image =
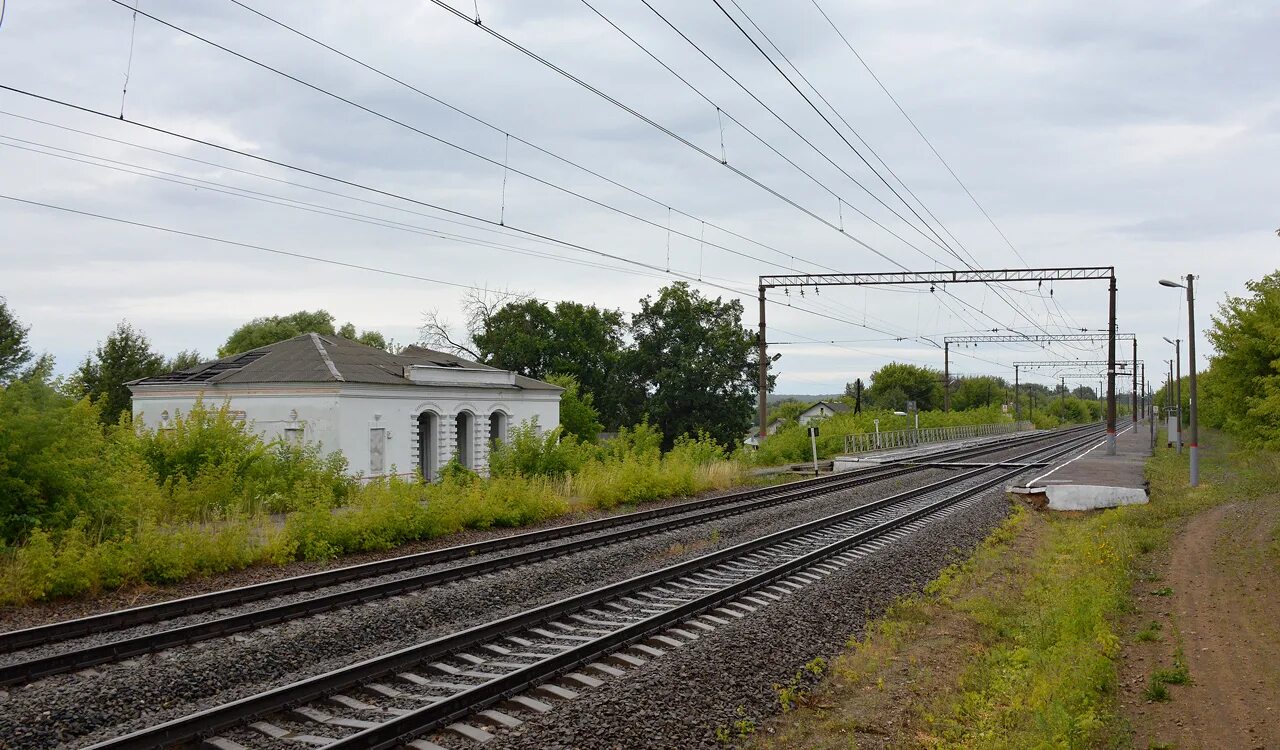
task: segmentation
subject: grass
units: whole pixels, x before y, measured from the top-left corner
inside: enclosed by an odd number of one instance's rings
[[[267,503],[222,512],[175,515],[148,511],[108,535],[91,523],[77,522],[65,530],[36,530],[21,544],[0,553],[0,606],[93,594],[130,585],[166,584],[264,564],[281,564],[293,561],[324,561],[344,554],[378,552],[417,540],[434,539],[461,531],[523,526],[557,517],[728,488],[749,482],[748,465],[728,458],[700,457],[687,451],[658,456],[655,452],[595,458],[563,476],[507,475],[483,479],[459,471],[431,485],[396,478],[338,485],[329,475],[297,481],[288,497],[288,512],[272,514]],[[183,489],[179,497],[192,499],[194,492]],[[207,494],[223,497],[215,484]]]
[[[1159,622],[1155,621],[1151,621],[1150,623],[1137,633],[1135,637],[1137,641],[1144,642],[1153,642],[1161,640],[1161,626]]]
[[[957,748],[1087,748],[1123,745],[1125,736],[1117,699],[1117,676],[1123,617],[1130,611],[1134,583],[1152,579],[1143,570],[1147,556],[1166,547],[1185,519],[1216,504],[1267,493],[1280,470],[1280,454],[1235,450],[1226,436],[1211,432],[1202,455],[1202,485],[1192,490],[1186,483],[1186,458],[1161,450],[1146,466],[1153,502],[1095,513],[1052,515],[1016,508],[1012,517],[964,564],[944,571],[921,595],[896,603],[835,661],[821,700],[832,709],[825,712],[792,712],[774,728],[774,739],[760,747],[849,748],[859,726],[884,715],[885,705],[867,715],[866,706],[877,706],[872,687],[888,680],[898,700],[911,700],[890,745],[939,750]],[[1147,686],[1148,700],[1168,700],[1171,686],[1185,684],[1192,679],[1180,654],[1172,666],[1155,670]],[[1161,640],[1160,624],[1151,623],[1136,634],[1138,641]],[[932,659],[930,670],[913,671],[914,659]],[[1162,586],[1151,593],[1167,597],[1173,590]]]

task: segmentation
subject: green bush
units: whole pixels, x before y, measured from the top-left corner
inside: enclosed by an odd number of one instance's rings
[[[497,446],[491,458],[492,477],[486,479],[452,461],[433,485],[391,477],[361,483],[346,477],[342,455],[321,456],[319,446],[263,441],[250,427],[231,418],[227,406],[215,409],[200,403],[161,430],[147,430],[128,421],[103,427],[94,403],[67,397],[45,382],[16,382],[0,392],[0,527],[6,547],[0,550],[0,604],[78,595],[138,583],[163,584],[258,564],[327,559],[347,553],[386,550],[412,540],[432,538],[468,529],[526,525],[582,508],[603,508],[727,487],[743,480],[743,463],[728,460],[722,448],[706,435],[680,438],[667,456],[660,453],[662,434],[646,423],[624,431],[602,445],[583,443],[556,430],[541,436],[531,424],[512,429],[510,444]]]
[[[819,457],[828,458],[844,451],[844,435],[875,432],[874,420],[879,419],[881,432],[914,428],[913,416],[897,416],[892,411],[870,410],[857,414],[845,412],[820,420],[817,444]],[[795,423],[783,427],[775,434],[767,437],[757,453],[756,460],[763,465],[776,465],[810,460],[812,455],[807,427]],[[961,411],[923,411],[919,413],[921,428],[943,427],[1011,422],[1012,417],[1003,413],[1001,409],[993,406]]]
[[[558,429],[540,435],[536,423],[526,422],[508,431],[507,442],[498,444],[490,454],[489,460],[490,472],[492,476],[560,476],[578,469],[586,460],[597,454],[594,447],[581,444],[571,435],[566,435]]]

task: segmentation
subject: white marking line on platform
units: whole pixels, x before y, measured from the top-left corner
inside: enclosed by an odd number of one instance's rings
[[[1109,437],[1104,437],[1102,441],[1087,449],[1083,452],[1045,473],[1035,478],[1026,484],[1027,487],[1031,487],[1041,480],[1100,447],[1106,443]],[[1131,425],[1119,431],[1116,436],[1117,439],[1130,429],[1134,429],[1136,425]]]

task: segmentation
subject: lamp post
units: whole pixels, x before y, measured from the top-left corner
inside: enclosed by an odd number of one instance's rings
[[[1178,454],[1182,453],[1183,440],[1182,431],[1181,396],[1180,350],[1180,338],[1172,340],[1167,337],[1163,337],[1165,341],[1175,346],[1176,377],[1175,382],[1175,390],[1176,396],[1175,409],[1175,413],[1177,421],[1177,444]]]
[[[1197,400],[1197,383],[1195,355],[1194,292],[1194,275],[1189,273],[1185,278],[1186,284],[1163,279],[1158,282],[1163,286],[1186,289],[1188,306],[1188,318],[1190,401],[1190,428],[1191,432],[1190,449],[1190,485],[1194,487],[1198,486],[1199,480]]]

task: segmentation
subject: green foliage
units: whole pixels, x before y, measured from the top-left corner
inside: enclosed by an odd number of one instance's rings
[[[1003,378],[991,376],[959,377],[952,387],[951,408],[958,411],[981,407],[998,406],[1006,401],[1011,394],[1009,385]]]
[[[844,435],[875,432],[875,419],[880,419],[880,431],[908,429],[914,426],[913,416],[896,416],[891,411],[871,410],[856,414],[849,412],[836,414],[819,422],[818,450],[820,458],[827,458],[844,451]],[[811,458],[810,441],[805,427],[793,422],[780,428],[777,433],[766,438],[755,457],[757,462],[764,465],[775,465],[805,461]],[[996,407],[957,412],[930,411],[919,413],[921,428],[940,427],[1011,422],[1012,418]]]
[[[506,442],[497,444],[491,452],[489,459],[490,474],[494,476],[535,476],[558,477],[575,470],[588,458],[573,436],[565,436],[560,429],[540,434],[536,423],[526,422],[509,430]]]
[[[348,493],[347,466],[341,453],[321,454],[319,445],[277,441],[267,443],[231,416],[227,404],[212,410],[198,400],[188,414],[175,414],[165,429],[152,431],[139,427],[136,433],[137,449],[170,499],[166,517],[187,520],[199,520],[262,511],[277,513],[296,509],[299,486],[308,481],[326,486],[329,495],[341,501]]]
[[[936,369],[909,364],[894,362],[883,366],[871,374],[871,385],[865,393],[866,405],[889,411],[905,410],[907,400],[914,400],[919,411],[929,411],[943,408],[942,373]]]
[[[812,404],[808,402],[804,402],[792,399],[790,399],[769,407],[769,421],[779,420],[785,424],[792,424],[796,422],[800,414],[809,408]]]
[[[1167,687],[1163,682],[1153,677],[1143,691],[1143,695],[1146,700],[1156,702],[1164,702],[1169,700],[1171,696]]]
[[[1218,352],[1211,358],[1210,377],[1202,379],[1206,423],[1219,426],[1253,446],[1275,448],[1280,446],[1280,270],[1246,284],[1249,296],[1229,296],[1220,306],[1206,335]],[[1183,393],[1189,393],[1185,383]]]
[[[16,381],[0,392],[0,540],[7,545],[24,538],[33,528],[66,529],[82,516],[92,528],[109,524],[119,510],[156,493],[155,485],[139,478],[143,469],[137,456],[121,449],[119,442],[100,424],[100,407],[86,399],[75,400],[60,393],[49,383],[41,380]]]
[[[1157,621],[1151,621],[1149,624],[1136,634],[1135,639],[1141,642],[1153,642],[1161,640],[1161,624]]]
[[[522,300],[504,305],[490,314],[480,316],[480,326],[473,336],[478,353],[487,364],[543,380],[555,374],[571,376],[581,387],[584,399],[590,397],[606,424],[615,428],[630,421],[631,406],[636,400],[626,393],[629,384],[622,381],[619,366],[623,350],[624,318],[622,312],[569,302],[560,302],[551,307],[537,300]],[[588,440],[588,435],[569,430]]]
[[[29,326],[23,326],[19,318],[9,309],[6,298],[0,297],[0,386],[16,378],[33,356],[28,344]]]
[[[568,512],[572,507],[603,508],[727,487],[744,480],[743,465],[725,458],[722,446],[704,435],[680,438],[670,453],[660,454],[661,433],[644,423],[601,445],[581,443],[557,430],[542,437],[527,423],[511,430],[511,445],[499,446],[493,455],[493,477],[484,479],[454,461],[442,469],[440,482],[430,485],[391,478],[360,484],[347,478],[341,454],[321,455],[317,446],[262,441],[249,426],[231,418],[226,406],[214,410],[199,403],[187,414],[176,414],[162,430],[137,429],[127,420],[104,427],[94,402],[69,398],[44,381],[16,381],[0,393],[0,516],[8,550],[0,559],[0,604],[67,596],[143,582],[166,583],[255,564],[327,559],[347,553],[389,549],[410,540],[431,538],[463,530],[529,524]]]
[[[1079,517],[1050,520],[1045,543],[1034,555],[1027,579],[1006,594],[978,598],[967,607],[984,627],[987,646],[976,658],[942,713],[933,718],[940,739],[931,746],[942,748],[1102,747],[1113,717],[1120,638],[1115,629],[1131,606],[1130,597],[1134,580],[1138,577],[1144,548],[1166,544],[1187,518],[1223,501],[1242,502],[1274,491],[1277,457],[1253,451],[1234,455],[1228,450],[1207,451],[1203,467],[1205,481],[1196,489],[1187,487],[1185,457],[1162,449],[1147,464],[1152,502]],[[1168,684],[1181,684],[1190,678],[1180,654],[1172,668],[1156,670],[1147,688],[1148,700],[1168,700]],[[1156,637],[1159,628],[1146,627],[1147,637]],[[1166,587],[1151,593],[1167,596],[1173,592]]]
[[[756,334],[742,327],[743,306],[738,300],[708,299],[683,281],[661,289],[656,299],[647,297],[640,301],[640,310],[632,318],[631,334],[636,346],[628,355],[629,371],[644,395],[643,415],[662,430],[665,445],[671,445],[679,435],[704,431],[726,447],[736,444],[751,426],[757,390]]]
[[[200,364],[204,361],[199,352],[194,350],[182,350],[176,355],[166,361],[162,369],[163,372],[170,372],[188,369],[192,368]]]
[[[131,393],[125,384],[132,380],[159,374],[164,371],[165,362],[162,356],[151,350],[150,343],[145,335],[123,320],[92,355],[85,359],[75,376],[80,395],[91,397],[100,406],[102,422],[112,425],[131,410]]]
[[[218,350],[218,357],[227,357],[308,333],[343,337],[371,346],[387,350],[390,346],[381,333],[374,331],[365,331],[358,334],[353,324],[348,322],[339,329],[335,329],[335,318],[327,311],[322,309],[314,311],[300,311],[287,315],[258,317],[238,327]]]
[[[560,425],[564,432],[586,442],[595,442],[603,428],[591,393],[582,392],[576,379],[572,375],[554,374],[545,378],[546,382],[559,386],[565,389],[561,396],[559,409]]]

